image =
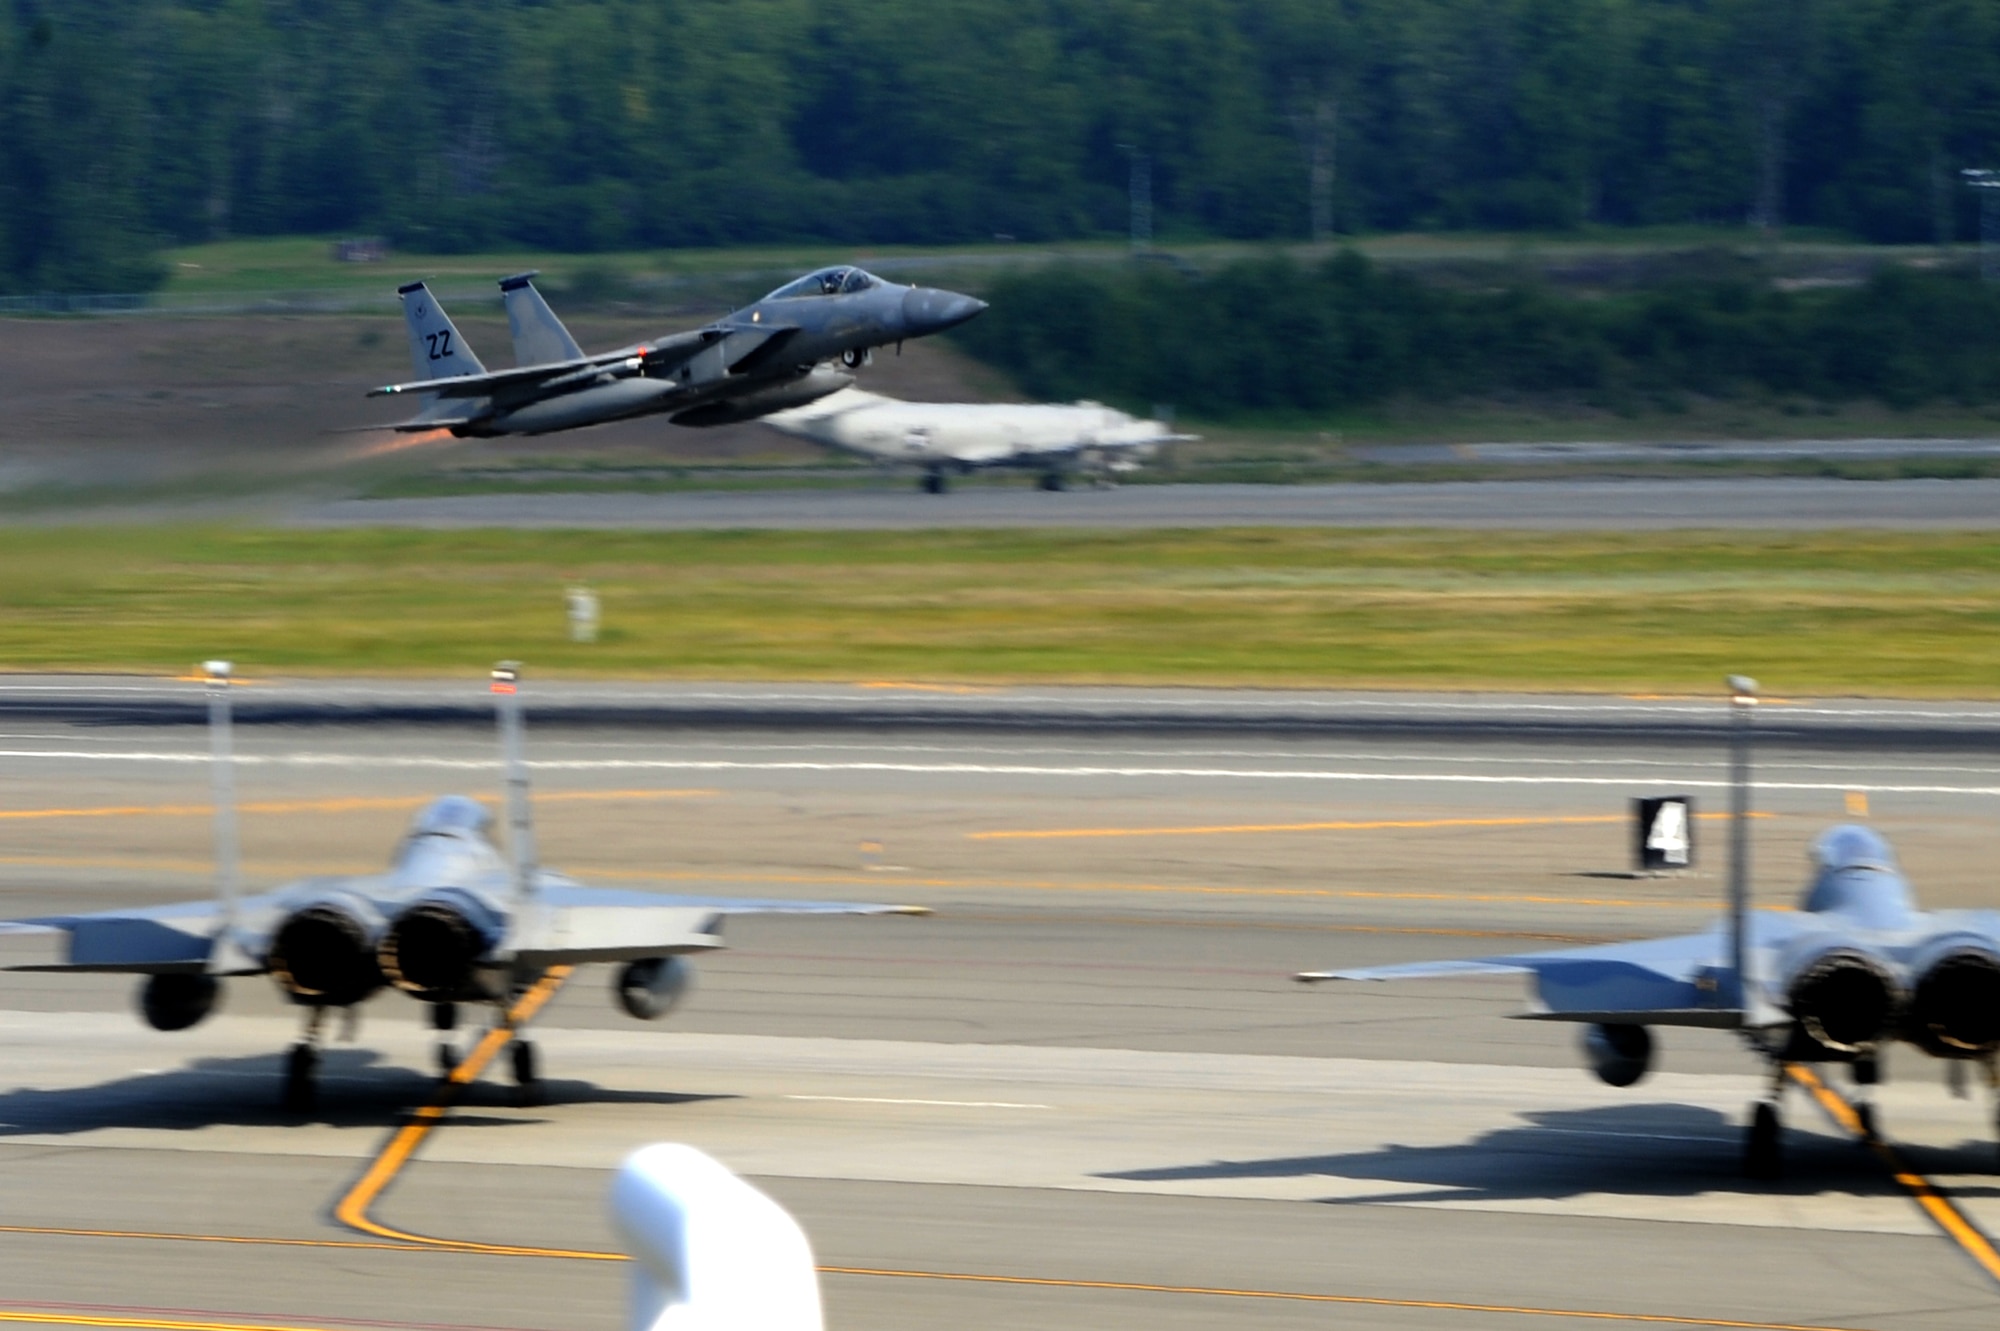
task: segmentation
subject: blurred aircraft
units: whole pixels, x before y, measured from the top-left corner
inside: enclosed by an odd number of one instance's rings
[[[956,292],[889,283],[853,266],[819,269],[702,328],[587,356],[533,286],[531,272],[500,281],[514,342],[516,369],[487,371],[422,281],[399,287],[417,379],[372,390],[369,396],[420,394],[425,405],[417,416],[386,428],[402,431],[446,429],[459,436],[534,435],[664,412],[676,425],[702,426],[735,423],[816,400],[852,383],[852,377],[822,362],[837,361],[851,369],[864,364],[873,347],[939,333],[977,316],[986,303]]]
[[[924,908],[845,902],[708,898],[589,888],[535,863],[515,670],[508,664],[494,671],[507,786],[508,855],[490,839],[491,815],[475,800],[455,795],[440,797],[418,813],[384,873],[310,878],[248,898],[237,895],[227,662],[209,668],[215,759],[218,895],[214,900],[7,922],[0,931],[66,933],[66,959],[7,970],[141,974],[138,1006],[145,1022],[161,1032],[188,1029],[215,1011],[224,977],[268,974],[305,1016],[304,1035],[288,1052],[283,1105],[302,1111],[314,1103],[323,1020],[331,1009],[348,1013],[388,984],[431,1006],[443,1071],[456,1064],[451,1036],[461,1003],[492,1004],[498,1026],[515,1000],[555,967],[597,962],[623,963],[612,988],[615,1001],[631,1016],[649,1021],[667,1014],[692,979],[685,954],[721,948],[720,925],[739,914],[922,914]],[[512,1070],[524,1101],[538,1093],[535,1048],[516,1029],[511,1044]]]
[[[1074,472],[1101,482],[1116,472],[1131,470],[1165,442],[1193,439],[1156,420],[1142,420],[1090,400],[1071,404],[961,404],[905,402],[849,387],[813,402],[763,417],[763,423],[784,433],[887,463],[901,463],[923,468],[922,489],[933,494],[947,490],[949,473],[1004,466],[1040,470],[1042,490],[1064,490]]]
[[[1651,1067],[1653,1025],[1734,1030],[1771,1071],[1771,1092],[1754,1107],[1746,1138],[1745,1169],[1752,1178],[1777,1178],[1782,1170],[1779,1103],[1791,1063],[1850,1062],[1857,1087],[1877,1083],[1883,1046],[1901,1040],[1946,1063],[1949,1084],[1962,1095],[1966,1064],[1978,1064],[1992,1086],[2000,1044],[2000,910],[1921,911],[1886,839],[1867,827],[1849,824],[1831,828],[1813,846],[1815,872],[1795,912],[1749,911],[1747,886],[1748,724],[1755,682],[1733,676],[1735,738],[1729,915],[1703,933],[1574,949],[1299,974],[1299,981],[1370,980],[1519,973],[1534,976],[1535,1002],[1523,1018],[1586,1023],[1581,1047],[1598,1078],[1619,1088],[1637,1083]],[[1872,1106],[1855,1106],[1866,1135],[1876,1133]]]

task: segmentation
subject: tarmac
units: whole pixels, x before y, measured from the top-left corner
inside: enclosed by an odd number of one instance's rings
[[[1720,822],[1698,816],[1696,868],[1667,878],[1632,872],[1628,798],[1692,792],[1700,815],[1721,808],[1722,750],[1697,728],[1668,743],[1589,730],[1590,710],[1655,705],[1615,699],[1474,699],[1489,727],[1398,735],[1117,730],[1016,707],[1014,728],[788,722],[767,692],[757,725],[529,720],[542,859],[594,883],[929,905],[930,918],[738,918],[681,1010],[652,1027],[613,1011],[601,972],[581,971],[536,1023],[549,1102],[519,1109],[492,1075],[469,1091],[369,1212],[403,1240],[358,1232],[330,1214],[409,1110],[434,1092],[429,1033],[400,995],[377,998],[352,1039],[332,1045],[322,1108],[302,1123],[276,1110],[277,1057],[298,1026],[267,983],[234,980],[224,1012],[184,1034],[155,1034],[131,1017],[128,979],[16,973],[0,979],[0,1321],[86,1326],[565,1329],[622,1326],[624,1282],[601,1199],[616,1161],[650,1140],[690,1141],[744,1172],[800,1216],[823,1264],[829,1327],[1493,1327],[1712,1325],[1902,1329],[1991,1326],[2000,1287],[1884,1167],[1798,1091],[1789,1096],[1787,1181],[1753,1186],[1736,1169],[1745,1108],[1761,1090],[1756,1066],[1721,1033],[1666,1032],[1659,1069],[1630,1091],[1605,1088],[1578,1067],[1573,1030],[1518,1020],[1520,985],[1508,978],[1302,988],[1298,969],[1534,948],[1701,927],[1720,893]],[[209,874],[204,734],[180,722],[9,713],[0,705],[0,912],[13,916],[200,896]],[[254,885],[379,865],[414,808],[442,791],[493,792],[492,742],[481,727],[346,715],[254,721],[239,729],[246,878]],[[1847,747],[1832,716],[1821,733],[1762,747],[1755,855],[1761,901],[1790,900],[1811,838],[1831,821],[1864,816],[1895,840],[1928,905],[1989,905],[2000,755],[1872,730]],[[1971,1226],[2000,1233],[1991,1094],[1954,1099],[1921,1057],[1898,1053],[1879,1111],[1908,1168],[1945,1190]],[[1523,727],[1559,701],[1581,730]],[[1923,709],[1985,724],[1987,709],[1938,704]],[[11,962],[47,940],[0,937]]]

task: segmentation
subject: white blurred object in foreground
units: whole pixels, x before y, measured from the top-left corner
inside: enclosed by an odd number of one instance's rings
[[[632,1331],[824,1331],[814,1257],[803,1229],[782,1207],[703,1152],[686,1145],[665,1143],[644,1147],[626,1160],[612,1186],[609,1203],[613,1220],[635,1262],[628,1324]]]

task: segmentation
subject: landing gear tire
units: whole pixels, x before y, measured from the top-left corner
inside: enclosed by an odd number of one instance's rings
[[[1768,1101],[1755,1105],[1746,1139],[1744,1170],[1746,1177],[1760,1181],[1776,1181],[1782,1177],[1783,1169],[1780,1117],[1776,1106]]]
[[[526,1106],[540,1104],[543,1097],[543,1088],[538,1074],[537,1053],[534,1045],[526,1040],[517,1039],[511,1046],[512,1073],[516,1085],[515,1100],[518,1105]]]
[[[436,1051],[436,1060],[440,1076],[449,1077],[457,1070],[460,1060],[457,1048],[450,1040],[440,1041]]]
[[[948,481],[943,471],[934,470],[926,472],[921,482],[923,492],[934,495],[942,495],[948,491]]]
[[[317,1049],[307,1044],[298,1044],[291,1047],[287,1057],[282,1095],[282,1106],[286,1111],[294,1113],[309,1113],[315,1108],[317,1101],[317,1072],[319,1057]]]
[[[1067,489],[1067,478],[1060,472],[1052,471],[1043,474],[1039,479],[1038,488],[1046,492],[1060,492]]]
[[[1854,1105],[1862,1145],[1874,1144],[1878,1139],[1878,1135],[1873,1105],[1865,1102]]]

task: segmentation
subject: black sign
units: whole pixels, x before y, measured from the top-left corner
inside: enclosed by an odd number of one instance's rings
[[[1693,810],[1691,798],[1686,796],[1634,799],[1633,804],[1635,827],[1635,857],[1637,866],[1642,872],[1689,868],[1693,862]]]

